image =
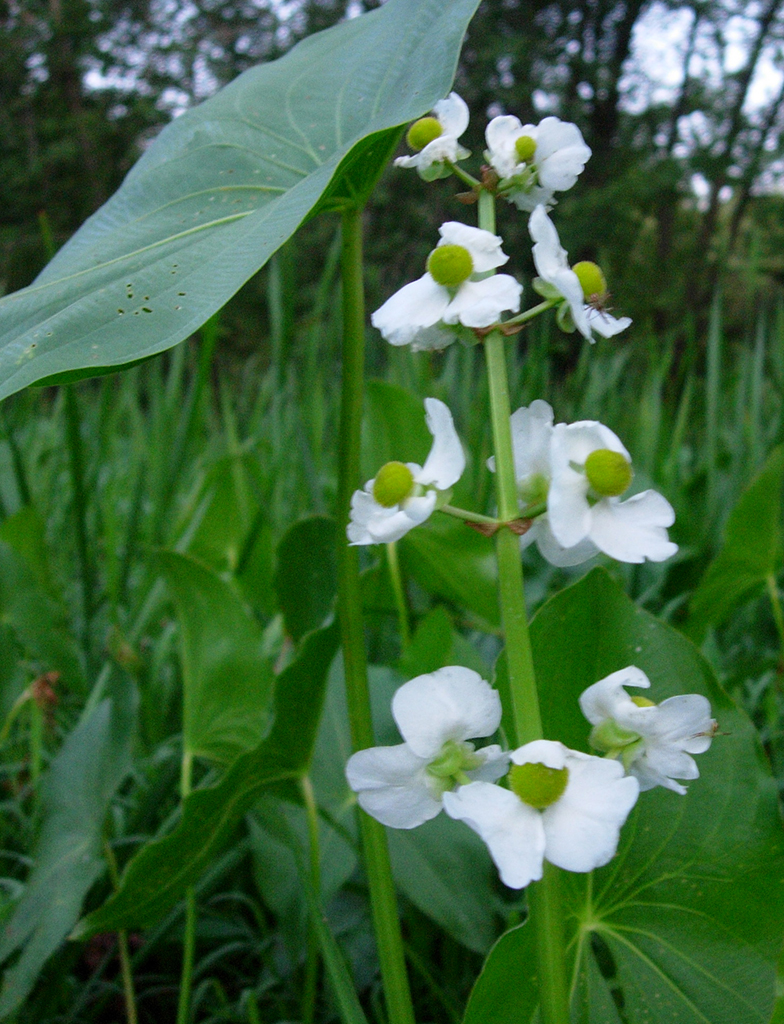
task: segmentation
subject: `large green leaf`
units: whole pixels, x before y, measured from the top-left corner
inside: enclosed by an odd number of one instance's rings
[[[234,589],[215,572],[188,556],[173,552],[160,552],[158,558],[164,578],[174,594],[182,637],[184,689],[183,714],[183,744],[186,752],[227,762],[240,753],[257,746],[266,729],[274,680],[272,667],[264,652],[263,630],[248,611]]]
[[[383,7],[304,40],[282,59],[249,70],[211,99],[169,124],[133,169],[118,192],[78,232],[31,286],[0,301],[3,342],[0,352],[0,398],[41,379],[86,376],[161,352],[186,338],[235,293],[316,209],[362,204],[397,143],[398,127],[421,115],[449,91],[462,38],[478,0],[390,0]]]
[[[692,597],[687,632],[699,641],[709,626],[721,624],[735,605],[751,596],[780,571],[784,555],[782,511],[782,489],[784,485],[784,445],[774,449],[762,470],[743,494],[727,521],[723,546],[717,557],[709,566]]]
[[[263,789],[295,779],[307,771],[321,711],[329,667],[339,644],[337,626],[331,625],[306,637],[296,660],[278,677],[275,696],[275,718],[268,738],[253,749],[239,756],[216,785],[194,791],[184,802],[181,822],[172,834],[147,844],[126,866],[118,891],[102,906],[82,920],[73,935],[83,936],[102,931],[151,926],[183,897],[189,885],[194,884],[232,834],[237,823]]]
[[[46,960],[55,952],[77,920],[84,897],[105,868],[102,849],[104,823],[110,800],[131,767],[131,750],[137,701],[129,681],[117,680],[112,699],[104,700],[67,738],[51,764],[42,787],[43,823],[35,854],[35,863],[22,897],[0,938],[0,962],[21,948],[20,957],[5,973],[0,1001],[0,1018],[12,1013],[26,997]]]
[[[281,539],[277,549],[277,564],[274,576],[274,584],[287,631],[296,642],[306,633],[322,625],[332,608],[337,590],[336,543],[336,525],[334,520],[324,516],[311,516],[294,524]]]
[[[652,680],[651,697],[657,701],[677,693],[699,692],[709,697],[722,732],[699,760],[700,778],[691,783],[686,797],[661,789],[643,793],[622,832],[619,853],[609,865],[589,875],[563,874],[572,958],[577,957],[571,1017],[576,1024],[608,1024],[616,1019],[657,1024],[751,1024],[767,1022],[773,1006],[775,967],[784,927],[784,842],[775,789],[753,726],[717,685],[708,665],[690,641],[634,605],[603,570],[595,570],[545,605],[532,624],[532,639],[546,735],[587,751],[588,725],[577,709],[577,697],[589,684],[631,663],[640,666]],[[519,960],[520,941],[502,940],[491,954],[484,974],[525,979],[526,965]],[[480,1019],[499,1024],[520,1024],[514,1008],[523,995],[508,996],[503,985],[493,993],[485,984],[474,997],[494,1012]],[[617,1019],[614,1006],[625,1008]]]

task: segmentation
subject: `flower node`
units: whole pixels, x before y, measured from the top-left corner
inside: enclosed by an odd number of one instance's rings
[[[591,486],[595,492],[603,497],[616,497],[624,493],[631,483],[633,474],[629,461],[622,453],[607,449],[598,449],[591,452],[585,462],[585,474]]]
[[[409,467],[399,461],[393,461],[384,465],[379,471],[373,484],[373,496],[380,506],[386,508],[392,508],[411,494],[414,484],[413,475]]]
[[[598,265],[589,261],[580,261],[571,268],[580,282],[585,300],[589,302],[596,298],[600,299],[607,294],[606,280]]]
[[[425,146],[443,134],[443,127],[437,118],[432,116],[426,116],[413,123],[409,129],[406,136],[406,140],[410,148],[418,152],[425,148]]]
[[[569,771],[566,767],[560,769],[552,768],[540,763],[527,763],[520,765],[513,765],[508,775],[510,788],[527,805],[542,810],[555,803],[563,794],[567,786]]]
[[[516,139],[514,146],[516,154],[520,162],[530,163],[536,151],[536,142],[531,136],[523,135]]]
[[[439,245],[429,256],[427,262],[427,269],[432,278],[439,284],[446,287],[457,287],[469,278],[473,271],[473,261],[470,253],[464,246],[453,244]]]

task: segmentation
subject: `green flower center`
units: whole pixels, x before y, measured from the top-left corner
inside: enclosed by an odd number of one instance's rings
[[[632,696],[630,698],[635,705],[642,708],[645,707],[654,707],[656,706],[655,702],[654,702],[649,699],[642,696]]]
[[[437,283],[446,287],[456,287],[469,278],[473,271],[473,261],[468,250],[462,246],[453,244],[445,244],[438,247],[430,253],[427,262],[427,270]]]
[[[571,268],[580,282],[585,300],[588,301],[595,297],[604,297],[607,292],[606,280],[598,265],[589,261],[580,261]]]
[[[443,128],[438,119],[432,116],[428,116],[420,119],[413,123],[409,129],[406,136],[406,140],[410,148],[416,151],[420,151],[431,142],[443,134]]]
[[[530,136],[523,135],[518,138],[515,143],[515,151],[519,161],[525,163],[530,163],[536,150],[536,141]]]
[[[521,765],[512,765],[508,777],[511,789],[525,804],[541,810],[556,802],[563,794],[567,786],[569,773],[568,768],[554,769],[540,763],[528,763]]]
[[[584,470],[590,484],[594,491],[603,497],[618,496],[624,493],[631,483],[633,477],[631,466],[627,458],[621,453],[606,449],[599,449],[590,453],[585,463]]]
[[[431,777],[434,787],[442,793],[452,788],[456,785],[464,785],[471,781],[466,773],[482,765],[482,758],[476,754],[473,744],[454,740],[447,740],[442,746],[440,753],[427,767],[426,771]]]
[[[372,493],[378,504],[386,508],[393,507],[411,494],[414,485],[413,474],[407,465],[397,461],[393,461],[384,465],[378,472],[373,484]]]
[[[590,734],[589,743],[595,750],[614,755],[640,740],[639,734],[622,728],[612,719],[607,719],[594,727]]]

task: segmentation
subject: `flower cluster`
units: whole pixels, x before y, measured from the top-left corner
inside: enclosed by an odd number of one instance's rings
[[[658,784],[681,794],[687,792],[675,779],[695,779],[699,774],[691,754],[707,751],[716,728],[706,699],[699,695],[681,695],[656,704],[626,695],[623,685],[650,686],[644,672],[633,665],[596,683],[581,694],[580,705],[593,728],[590,744],[605,753],[604,758],[571,749],[556,741],[536,740],[507,753],[494,743],[477,749],[470,739],[491,737],[501,723],[501,704],[498,694],[475,671],[452,665],[407,681],[394,695],[391,712],[405,742],[396,746],[371,748],[354,753],[346,767],[346,777],[362,808],[386,826],[411,829],[436,816],[443,808],[450,817],[464,822],[483,838],[506,886],[521,888],[541,878],[545,860],[571,872],[588,872],[609,862],[616,852],[620,831],[640,792]]]

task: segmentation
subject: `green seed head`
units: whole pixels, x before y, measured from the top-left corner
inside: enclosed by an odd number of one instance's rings
[[[596,493],[604,497],[618,496],[624,493],[631,483],[633,474],[630,463],[623,454],[607,449],[599,449],[590,453],[585,463],[585,473],[591,486]]]
[[[435,139],[439,137],[443,134],[443,129],[441,124],[438,119],[432,116],[428,116],[418,120],[412,124],[407,133],[406,140],[410,148],[418,152]]]
[[[473,271],[473,263],[470,253],[462,246],[451,244],[447,244],[438,247],[432,251],[427,261],[427,270],[437,283],[446,287],[456,287],[468,279]]]
[[[412,472],[404,463],[393,461],[384,465],[379,471],[373,483],[373,496],[380,505],[386,508],[394,507],[411,493],[414,483]]]
[[[523,135],[516,140],[515,145],[515,150],[519,161],[525,163],[530,163],[536,150],[536,141],[530,136]]]
[[[584,298],[588,301],[595,296],[602,297],[606,295],[607,291],[606,280],[600,268],[595,263],[588,261],[580,261],[571,268],[577,276],[583,290]]]
[[[631,696],[632,702],[637,706],[642,708],[647,707],[654,707],[656,706],[655,702],[654,702],[649,699],[642,696]]]
[[[508,776],[511,789],[524,803],[541,810],[555,803],[564,793],[568,780],[569,773],[567,768],[555,769],[540,763],[527,763],[522,765],[513,765]]]

